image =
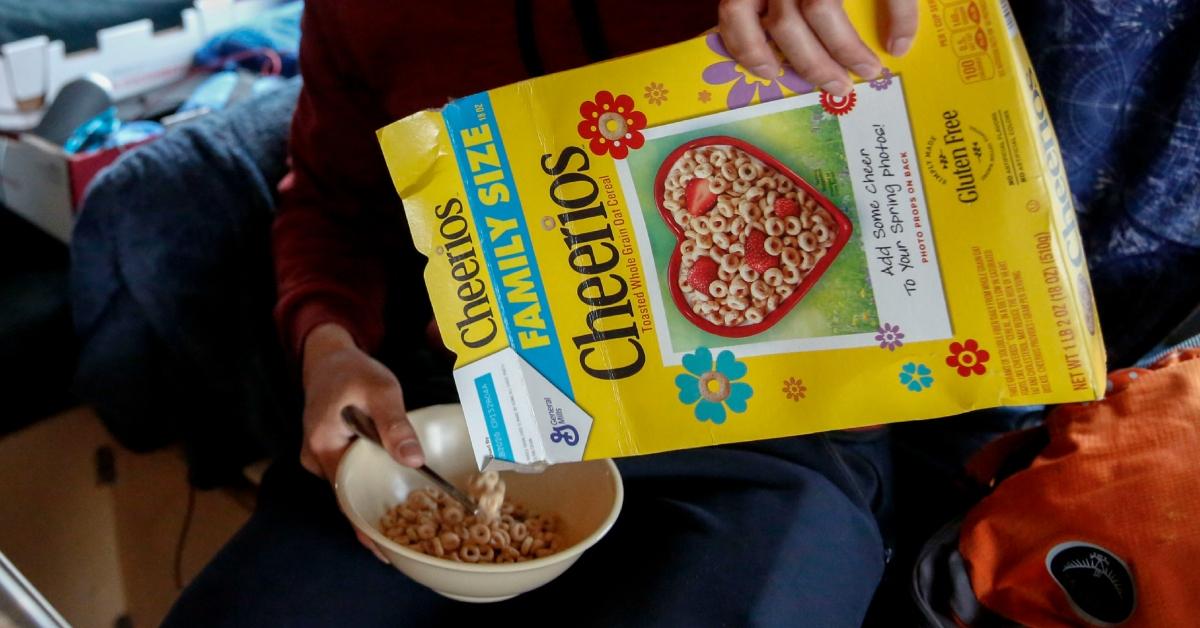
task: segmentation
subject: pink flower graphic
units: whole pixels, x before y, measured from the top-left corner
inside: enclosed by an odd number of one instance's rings
[[[790,66],[784,65],[778,76],[772,79],[766,79],[758,77],[739,65],[725,48],[718,33],[711,33],[705,38],[709,48],[726,59],[710,65],[703,71],[702,77],[706,83],[713,85],[722,85],[733,82],[727,97],[728,108],[738,108],[751,104],[757,94],[760,102],[767,102],[783,97],[782,86],[796,93],[806,93],[812,91],[813,86],[799,77]]]

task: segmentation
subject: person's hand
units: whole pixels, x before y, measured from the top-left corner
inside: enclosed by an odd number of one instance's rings
[[[303,416],[304,436],[300,457],[302,465],[312,473],[333,482],[341,459],[353,438],[353,432],[342,421],[340,412],[347,405],[354,405],[372,417],[385,447],[394,459],[407,466],[416,467],[424,463],[424,457],[415,432],[406,415],[403,395],[399,382],[391,371],[360,349],[346,330],[336,324],[326,324],[313,329],[305,339],[303,362],[303,385],[305,396]],[[382,560],[387,560],[364,534],[357,531],[359,540]]]
[[[772,79],[779,75],[781,64],[768,41],[769,36],[799,76],[835,96],[845,96],[853,87],[847,70],[865,79],[875,79],[882,71],[881,61],[865,44],[848,18],[841,0],[722,0],[719,6],[719,31],[725,46],[739,63],[760,77]],[[894,56],[903,56],[911,46],[918,24],[918,0],[880,0],[887,8],[887,51]]]

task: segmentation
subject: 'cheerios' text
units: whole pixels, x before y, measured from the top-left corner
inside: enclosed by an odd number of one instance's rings
[[[554,178],[549,187],[549,197],[563,212],[556,214],[564,244],[568,248],[567,263],[572,270],[585,278],[578,285],[577,298],[589,308],[586,318],[586,332],[571,338],[579,353],[579,365],[592,377],[611,380],[627,378],[639,372],[645,364],[645,355],[629,295],[629,286],[623,276],[613,270],[618,267],[621,259],[597,181],[585,172],[591,167],[587,152],[579,147],[566,147],[556,158],[549,154],[543,155],[541,165],[544,172]],[[600,345],[603,349],[598,357],[607,363],[597,364],[595,346]]]
[[[493,308],[488,297],[484,280],[478,277],[480,265],[467,220],[463,215],[463,203],[457,198],[452,198],[446,203],[435,208],[435,215],[439,221],[439,232],[444,241],[443,247],[450,269],[450,275],[457,283],[456,294],[463,303],[461,319],[456,322],[460,339],[466,347],[477,348],[485,346],[495,338],[497,331]]]

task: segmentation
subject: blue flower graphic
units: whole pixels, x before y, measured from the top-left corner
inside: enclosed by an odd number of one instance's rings
[[[899,375],[899,382],[913,392],[920,392],[931,387],[935,379],[931,375],[932,371],[924,364],[916,364],[911,362],[904,365]]]
[[[686,405],[696,404],[693,412],[697,420],[722,424],[726,418],[726,408],[736,413],[746,412],[747,400],[754,394],[750,384],[735,381],[745,376],[748,370],[745,364],[736,360],[732,352],[725,350],[719,353],[714,364],[712,354],[708,348],[699,346],[694,353],[684,356],[682,363],[687,372],[679,374],[674,381],[679,390],[678,399]]]

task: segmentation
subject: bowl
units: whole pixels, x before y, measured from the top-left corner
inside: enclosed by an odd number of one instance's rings
[[[339,506],[355,527],[370,537],[397,570],[444,596],[465,602],[492,602],[507,599],[541,586],[562,574],[589,548],[605,535],[616,520],[623,502],[623,485],[616,465],[607,459],[549,466],[543,473],[532,474],[503,472],[508,497],[536,511],[557,513],[561,518],[565,548],[556,554],[524,562],[501,564],[468,564],[430,556],[389,541],[377,525],[383,514],[414,490],[434,486],[422,473],[396,463],[382,448],[362,438],[351,445],[338,467],[335,488]],[[462,408],[456,404],[426,407],[408,413],[424,449],[428,465],[460,487],[477,471]]]

